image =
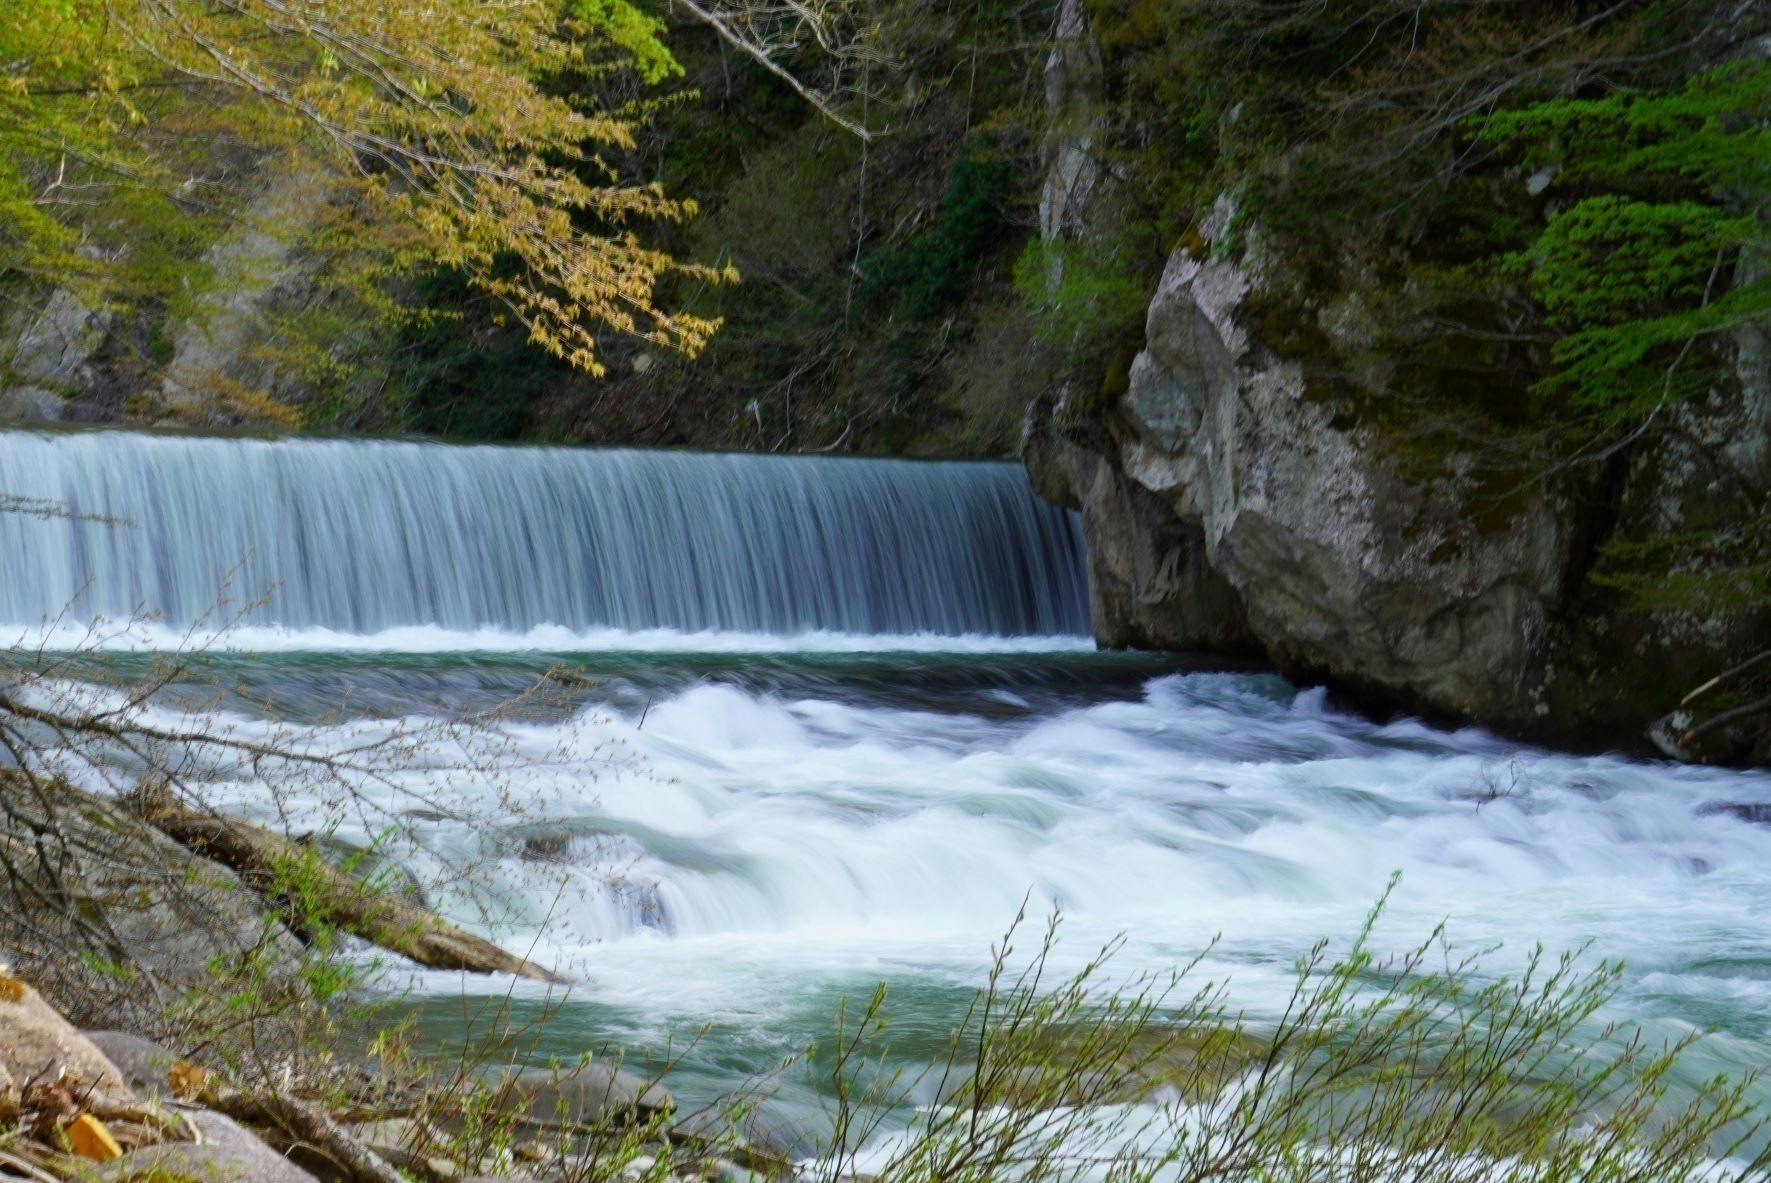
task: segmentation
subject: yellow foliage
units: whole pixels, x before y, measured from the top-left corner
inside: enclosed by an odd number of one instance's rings
[[[187,1100],[193,1099],[199,1095],[207,1082],[207,1074],[204,1069],[188,1061],[179,1060],[168,1069],[168,1085],[175,1096]]]
[[[440,263],[457,267],[523,322],[536,344],[588,371],[599,372],[596,331],[610,328],[689,353],[698,352],[718,326],[717,320],[659,307],[658,284],[672,272],[715,284],[733,279],[731,270],[683,263],[643,242],[645,226],[690,217],[693,206],[621,176],[603,154],[633,147],[631,116],[589,107],[559,80],[637,61],[654,74],[662,47],[635,43],[651,26],[611,25],[608,5],[565,6],[561,0],[131,0],[14,0],[0,14],[0,271],[64,279],[79,270],[97,192],[124,192],[153,205],[156,218],[213,216],[212,192],[237,196],[254,163],[277,151],[323,166],[336,183],[331,200],[356,217],[363,241],[379,248],[388,266]],[[188,274],[156,277],[168,300],[190,286]],[[114,254],[146,253],[124,242]]]

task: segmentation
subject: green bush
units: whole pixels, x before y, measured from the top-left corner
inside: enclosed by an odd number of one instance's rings
[[[1677,89],[1655,92],[1623,91],[1597,99],[1557,98],[1486,119],[1481,136],[1506,148],[1546,180],[1553,200],[1538,231],[1503,263],[1526,281],[1558,336],[1551,348],[1553,370],[1537,390],[1605,423],[1632,420],[1708,391],[1725,359],[1712,345],[1734,328],[1771,317],[1771,274],[1750,257],[1765,248],[1771,184],[1771,133],[1762,116],[1771,103],[1771,64],[1750,61],[1699,73]]]
[[[1008,164],[985,155],[981,146],[973,143],[954,163],[931,228],[903,245],[876,252],[863,262],[862,295],[875,302],[897,302],[915,317],[926,319],[939,315],[965,295],[981,258],[1007,225],[1002,206],[1014,181],[1014,171]]]
[[[1261,1025],[1232,1010],[1225,982],[1197,980],[1201,959],[1172,974],[1140,977],[1116,987],[1104,980],[1116,943],[1066,982],[1047,984],[1056,925],[1023,970],[1011,970],[1012,932],[943,1060],[914,1082],[879,1070],[885,1012],[883,990],[840,1036],[826,1063],[837,1101],[835,1136],[815,1172],[826,1181],[866,1175],[893,1183],[980,1183],[1106,1179],[1119,1183],[1253,1179],[1262,1183],[1668,1183],[1698,1179],[1737,1183],[1771,1180],[1763,1117],[1747,1098],[1752,1081],[1717,1077],[1682,1090],[1673,1077],[1690,1040],[1664,1046],[1602,1024],[1598,1016],[1617,991],[1620,966],[1534,952],[1517,978],[1492,978],[1438,933],[1408,953],[1385,959],[1368,948],[1376,910],[1343,956],[1330,957],[1326,941],[1299,962],[1290,999],[1276,1024]],[[877,1137],[880,1106],[926,1092],[932,1080],[940,1101],[919,1106],[907,1129],[888,1140]]]
[[[1088,354],[1139,326],[1148,303],[1150,286],[1132,251],[1124,247],[1102,250],[1098,245],[1032,238],[1017,258],[1013,271],[1014,286],[1029,309],[1039,312],[1040,333],[1053,344],[1073,346],[1078,354]]]

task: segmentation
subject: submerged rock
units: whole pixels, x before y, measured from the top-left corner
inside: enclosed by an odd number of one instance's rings
[[[555,1069],[537,1068],[517,1070],[503,1077],[491,1102],[496,1111],[527,1116],[544,1121],[593,1122],[611,1116],[634,1115],[643,1119],[646,1115],[675,1108],[674,1098],[663,1086],[602,1060],[592,1059],[580,1065]]]
[[[573,846],[579,835],[567,829],[541,829],[526,827],[516,831],[514,835],[517,857],[527,862],[550,864],[566,864],[572,862]]]
[[[1720,815],[1729,816],[1749,824],[1771,826],[1771,803],[1722,802],[1704,806],[1699,812],[1705,815]]]

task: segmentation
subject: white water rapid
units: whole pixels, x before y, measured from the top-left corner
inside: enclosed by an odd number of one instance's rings
[[[1270,675],[1161,657],[1092,652],[1084,639],[1077,544],[1071,519],[1036,505],[1013,468],[388,445],[0,435],[0,493],[76,500],[79,511],[136,519],[146,532],[109,536],[97,522],[1,522],[0,622],[28,631],[91,574],[94,612],[146,603],[184,621],[217,568],[252,549],[252,576],[284,580],[256,646],[215,657],[216,682],[239,690],[219,707],[242,729],[293,727],[301,742],[336,746],[513,694],[557,660],[583,676],[570,702],[487,726],[483,761],[440,756],[361,785],[375,808],[341,813],[321,796],[285,800],[286,816],[362,842],[403,816],[418,842],[405,860],[449,912],[564,970],[580,983],[541,1050],[566,1055],[608,1042],[653,1050],[709,1024],[675,1087],[711,1096],[829,1033],[837,1002],[889,979],[902,1047],[936,1047],[982,976],[991,944],[1021,905],[1065,913],[1061,963],[1078,965],[1103,941],[1125,932],[1124,971],[1177,965],[1222,934],[1209,964],[1257,1019],[1281,1006],[1294,960],[1321,936],[1345,941],[1397,871],[1403,878],[1376,933],[1388,949],[1410,946],[1443,920],[1459,948],[1499,947],[1483,963],[1496,973],[1519,968],[1535,942],[1628,962],[1613,1012],[1662,1038],[1705,1029],[1689,1073],[1771,1067],[1771,775],[1536,751],[1485,734],[1362,720]],[[418,974],[420,995],[501,994],[509,983]],[[216,791],[247,811],[268,807],[253,777],[225,773]],[[358,718],[311,727],[348,690]],[[416,810],[413,794],[450,800],[460,811]]]

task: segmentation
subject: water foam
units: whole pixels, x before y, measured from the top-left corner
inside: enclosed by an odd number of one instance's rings
[[[320,627],[295,628],[243,623],[225,628],[177,627],[153,620],[101,619],[0,630],[0,641],[16,650],[185,653],[212,652],[276,655],[313,653],[364,654],[774,654],[881,654],[906,653],[1003,654],[1065,654],[1094,651],[1094,641],[1086,635],[1059,634],[1024,636],[936,633],[850,633],[820,630],[786,634],[736,631],[688,631],[672,629],[574,629],[548,624],[518,631],[499,628],[455,629],[427,625],[396,627],[365,634]]]
[[[592,983],[598,998],[643,1009],[656,1018],[779,1009],[781,984],[913,966],[938,980],[971,980],[983,951],[1022,902],[1067,913],[1076,956],[1120,930],[1129,934],[1127,957],[1152,968],[1185,959],[1221,932],[1220,956],[1239,967],[1238,986],[1276,1003],[1294,957],[1320,936],[1352,932],[1395,870],[1405,877],[1381,932],[1403,944],[1445,920],[1469,946],[1505,942],[1499,965],[1518,965],[1533,941],[1628,959],[1632,1005],[1668,1022],[1715,1015],[1743,1034],[1770,1035],[1771,985],[1760,918],[1771,897],[1771,828],[1746,822],[1729,806],[1771,802],[1771,776],[1520,749],[1478,730],[1444,734],[1410,721],[1381,725],[1330,712],[1272,677],[1194,673],[1155,679],[1138,700],[1007,715],[878,707],[703,684],[631,714],[592,709],[565,723],[507,723],[497,766],[521,778],[520,814],[502,815],[500,774],[452,766],[402,771],[394,783],[427,793],[446,785],[478,819],[422,821],[417,831],[433,876],[471,864],[487,873],[481,889],[553,924],[504,932]],[[464,894],[451,905],[471,921],[486,900]],[[227,791],[248,804],[258,789],[244,780]],[[355,836],[366,840],[382,823],[370,816]],[[410,803],[382,798],[391,815]]]

